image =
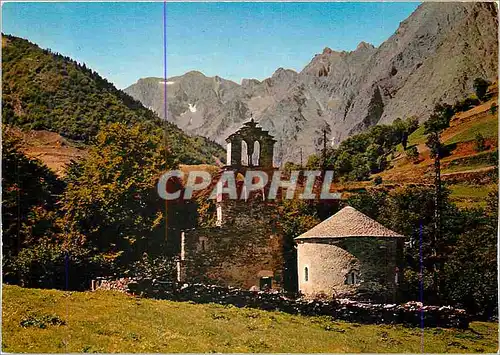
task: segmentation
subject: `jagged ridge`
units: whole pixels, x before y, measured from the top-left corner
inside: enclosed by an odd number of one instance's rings
[[[234,131],[251,116],[277,137],[277,161],[297,161],[300,147],[307,154],[318,149],[316,138],[325,125],[329,127],[337,143],[352,134],[362,131],[375,124],[388,123],[399,117],[417,116],[421,121],[426,119],[437,101],[453,102],[471,93],[473,80],[477,77],[496,79],[498,70],[497,9],[494,3],[424,3],[418,7],[410,17],[401,23],[396,32],[377,48],[362,41],[353,52],[339,52],[326,48],[311,61],[300,73],[280,68],[269,78],[262,81],[247,78],[239,84],[218,77],[210,78],[198,72],[192,72],[168,80],[168,119],[186,131],[202,135],[223,143],[225,137]],[[163,108],[163,79],[149,78],[140,80],[124,91],[162,115]]]

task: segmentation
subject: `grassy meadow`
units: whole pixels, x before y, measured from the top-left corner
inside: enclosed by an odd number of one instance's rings
[[[2,328],[2,351],[7,352],[49,352],[53,353],[84,352],[112,353],[117,352],[165,352],[318,352],[341,353],[374,352],[421,352],[421,329],[384,325],[365,325],[334,321],[326,317],[308,317],[210,304],[202,305],[190,303],[136,298],[114,291],[82,292],[67,292],[55,290],[25,289],[17,286],[3,285]],[[424,330],[424,351],[435,353],[453,353],[496,352],[498,348],[498,324],[474,321],[469,330],[430,328]]]
[[[477,207],[486,207],[486,199],[490,191],[493,191],[493,187],[490,187],[481,185],[459,184],[455,184],[450,187],[451,194],[450,196],[453,201],[460,207],[476,206]]]

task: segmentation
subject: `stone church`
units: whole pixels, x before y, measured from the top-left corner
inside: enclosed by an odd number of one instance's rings
[[[340,297],[344,296],[365,295],[373,299],[373,292],[388,301],[397,297],[397,287],[401,278],[399,269],[402,256],[403,237],[388,229],[351,207],[345,208],[307,232],[296,238],[298,263],[292,267],[285,268],[284,254],[290,255],[290,250],[284,248],[284,240],[279,232],[276,200],[266,200],[269,184],[259,190],[246,194],[243,185],[243,177],[248,169],[265,171],[269,174],[276,170],[273,166],[273,148],[276,140],[252,120],[244,124],[242,128],[227,138],[227,165],[219,169],[205,195],[201,194],[193,205],[200,211],[200,204],[207,213],[198,221],[182,227],[178,240],[178,282],[198,282],[250,289],[283,289],[284,278],[307,297],[328,296]],[[224,194],[217,194],[216,200],[208,200],[208,195],[224,172],[235,173],[238,196],[244,195],[245,199],[231,200]]]
[[[202,201],[208,205],[208,223],[183,230],[180,237],[181,255],[178,268],[179,281],[214,283],[243,288],[280,288],[282,284],[283,268],[283,242],[277,231],[275,201],[265,201],[267,185],[261,190],[246,194],[243,185],[243,179],[247,169],[260,170],[270,173],[275,170],[273,166],[273,152],[275,141],[271,135],[256,124],[252,119],[239,130],[227,138],[227,165],[219,170],[213,177],[213,185],[224,172],[232,172],[236,177],[237,194],[246,196],[244,200],[230,200],[227,195],[218,194],[215,201],[209,202],[207,196],[199,196]],[[210,186],[206,191],[210,191],[216,186]]]

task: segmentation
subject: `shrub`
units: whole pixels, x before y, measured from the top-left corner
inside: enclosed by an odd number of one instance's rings
[[[113,271],[101,256],[92,256],[88,249],[70,245],[64,246],[58,241],[54,241],[47,238],[41,238],[36,244],[23,248],[16,257],[14,257],[9,267],[16,276],[20,284],[25,287],[50,288],[81,290],[88,288],[91,279],[95,278],[103,270],[107,270],[108,273]]]
[[[488,87],[490,84],[490,82],[482,78],[477,78],[475,79],[474,80],[473,87],[477,96],[479,100],[483,100],[487,92]]]
[[[139,260],[132,264],[132,266],[127,272],[138,279],[155,279],[163,281],[170,281],[175,280],[176,276],[176,263],[172,258],[162,257],[163,256],[153,257],[145,253],[144,252],[143,258]]]
[[[468,110],[480,104],[480,100],[474,97],[469,97],[463,100],[459,100],[454,104],[453,109],[456,112],[463,112]]]
[[[384,295],[389,293],[387,287],[378,282],[372,281],[365,281],[360,284],[357,291],[358,295],[361,299],[368,299],[373,302],[378,302],[385,303],[386,301]]]
[[[20,326],[25,328],[30,327],[36,327],[41,329],[45,329],[49,325],[56,326],[61,325],[65,325],[66,322],[56,315],[52,315],[42,314],[44,315],[36,314],[31,314],[21,320]]]
[[[413,146],[406,151],[406,156],[408,159],[409,160],[413,162],[417,162],[419,158],[419,154],[418,149],[416,146]]]
[[[492,103],[490,107],[490,113],[493,115],[495,115],[498,109],[498,107],[496,103]]]
[[[283,169],[284,171],[289,173],[289,172],[297,170],[301,170],[302,168],[302,166],[298,164],[296,164],[292,162],[286,162]]]
[[[475,137],[474,146],[475,151],[477,152],[481,152],[487,149],[484,136],[480,133],[477,133]]]
[[[378,185],[382,184],[383,180],[381,176],[376,176],[373,181],[374,185]]]

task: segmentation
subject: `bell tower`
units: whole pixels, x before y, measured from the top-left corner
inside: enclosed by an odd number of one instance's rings
[[[274,145],[277,141],[268,132],[257,126],[257,124],[253,119],[247,122],[237,131],[226,138],[227,146],[227,165],[238,168],[243,166],[250,167],[273,168],[274,150]]]

